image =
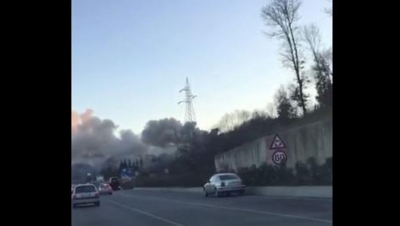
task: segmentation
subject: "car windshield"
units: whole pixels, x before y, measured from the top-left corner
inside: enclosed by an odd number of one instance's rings
[[[101,188],[108,188],[108,185],[107,184],[103,184],[102,186],[101,184]]]
[[[219,176],[219,178],[221,181],[228,180],[239,179],[239,177],[235,175],[223,175]]]
[[[84,193],[91,192],[95,192],[96,190],[94,186],[78,186],[80,187],[76,187],[75,192],[76,193]]]

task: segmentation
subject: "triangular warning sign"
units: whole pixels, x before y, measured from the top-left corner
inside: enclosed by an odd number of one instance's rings
[[[276,134],[271,144],[269,149],[273,150],[276,149],[286,149],[286,146],[283,141],[278,135],[279,134]]]

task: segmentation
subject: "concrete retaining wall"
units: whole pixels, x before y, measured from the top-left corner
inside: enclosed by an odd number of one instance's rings
[[[323,164],[328,157],[332,157],[332,119],[325,120],[284,131],[278,134],[285,144],[287,148],[284,150],[287,155],[287,167],[294,167],[298,161],[304,162],[311,157],[315,157],[319,164]],[[264,163],[273,164],[272,159],[273,150],[269,150],[270,145],[275,135],[271,135],[256,140],[235,148],[229,151],[221,153],[215,156],[215,165],[217,170],[228,168],[236,171],[242,167],[250,167],[254,164],[257,168]]]
[[[246,194],[254,195],[275,196],[297,197],[328,198],[332,198],[332,186],[302,186],[294,187],[276,186],[270,187],[246,187]],[[157,188],[146,188],[138,187],[134,189],[137,190],[160,191],[170,191],[183,192],[202,193],[203,191],[202,187],[188,188],[173,187],[169,188],[165,187]]]

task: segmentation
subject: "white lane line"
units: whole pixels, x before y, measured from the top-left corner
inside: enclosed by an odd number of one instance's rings
[[[309,198],[297,197],[293,197],[275,196],[266,196],[248,195],[248,197],[257,198],[270,199],[274,199],[295,200],[313,201],[321,201],[332,202],[332,198]]]
[[[145,199],[149,199],[158,200],[176,203],[190,205],[204,207],[208,207],[221,209],[239,211],[243,212],[259,214],[276,216],[281,217],[283,217],[295,219],[299,219],[313,221],[319,222],[328,223],[332,224],[332,221],[323,219],[306,217],[293,215],[284,214],[269,212],[253,210],[249,209],[245,209],[229,207],[224,207],[215,205],[198,203],[185,202],[161,198],[150,197],[152,198],[136,195],[132,195],[120,194],[119,195],[128,197],[132,198],[136,198],[136,197]]]
[[[130,210],[133,211],[137,212],[155,219],[168,223],[175,226],[185,226],[181,224],[164,218],[157,216],[152,214],[135,208],[116,202],[110,200],[106,200],[106,202],[112,203],[119,206]]]

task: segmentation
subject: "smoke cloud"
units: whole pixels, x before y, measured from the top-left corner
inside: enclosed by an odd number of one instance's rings
[[[111,158],[115,159],[124,158],[137,158],[142,155],[145,154],[148,148],[147,145],[143,144],[138,136],[134,134],[131,130],[122,130],[118,136],[115,135],[115,131],[117,127],[113,121],[109,119],[102,120],[92,115],[93,111],[89,109],[82,114],[72,111],[71,119],[72,129],[72,146],[71,155],[73,164],[78,163],[86,163],[98,169],[102,167],[107,160]]]
[[[77,112],[73,111],[71,113],[71,131],[72,133],[76,133],[77,132],[77,128],[80,120],[79,114]]]
[[[178,135],[182,125],[180,122],[172,118],[168,119],[156,120],[149,121],[146,125],[142,133],[142,139],[130,130],[121,130],[118,137],[114,134],[118,127],[111,119],[103,119],[93,116],[93,110],[89,109],[81,114],[75,111],[71,111],[71,124],[72,146],[71,154],[73,168],[79,165],[81,169],[83,164],[89,165],[98,171],[103,167],[110,164],[118,164],[119,160],[127,158],[135,161],[137,158],[142,158],[144,162],[148,162],[152,155],[157,156],[165,153],[170,154],[175,153],[178,140]]]
[[[179,133],[182,128],[182,123],[177,120],[173,118],[165,118],[167,119],[156,120],[152,120],[147,123],[142,133],[142,140],[147,144],[160,147],[165,147],[169,145],[174,145],[179,142]]]

